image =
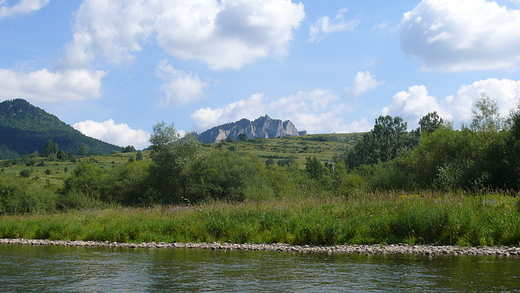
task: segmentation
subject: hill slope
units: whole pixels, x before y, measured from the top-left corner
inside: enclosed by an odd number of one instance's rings
[[[284,121],[276,119],[272,119],[267,115],[252,121],[244,118],[239,121],[214,127],[204,132],[199,135],[199,141],[206,143],[213,143],[222,141],[230,137],[235,140],[237,140],[240,134],[245,134],[249,139],[256,138],[268,138],[303,135],[307,134],[305,131],[299,132],[291,121]]]
[[[102,154],[120,150],[120,147],[92,138],[86,136],[60,120],[56,116],[52,115],[22,99],[16,99],[5,101],[0,103],[0,159],[18,158],[22,155],[35,152],[43,153],[45,142],[50,139],[59,145],[59,148],[67,152],[73,152],[77,153],[80,147],[86,146],[90,152]]]

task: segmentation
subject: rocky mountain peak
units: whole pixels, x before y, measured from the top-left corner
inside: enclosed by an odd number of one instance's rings
[[[199,135],[199,141],[206,143],[213,143],[222,141],[230,137],[235,140],[237,140],[239,135],[243,133],[250,139],[259,138],[267,138],[289,136],[307,135],[306,131],[299,132],[291,121],[284,121],[277,119],[273,119],[266,115],[258,118],[253,121],[244,118],[236,122],[220,125],[207,130]]]

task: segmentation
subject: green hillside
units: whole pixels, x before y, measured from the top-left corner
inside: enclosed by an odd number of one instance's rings
[[[228,141],[219,143],[201,144],[206,152],[214,152],[230,150],[242,155],[250,154],[259,157],[267,162],[269,160],[274,164],[297,163],[299,169],[305,169],[305,159],[313,155],[323,162],[329,162],[336,156],[341,155],[347,150],[352,148],[364,133],[351,133],[349,134],[322,134],[264,139],[251,139],[244,141]],[[73,160],[49,161],[41,157],[32,161],[41,163],[30,166],[26,166],[22,160],[8,160],[0,161],[0,171],[17,175],[23,170],[31,170],[31,178],[37,178],[36,183],[44,186],[49,183],[56,186],[62,186],[64,181],[81,161],[79,157]],[[136,152],[124,153],[115,152],[107,154],[89,157],[94,161],[95,165],[107,171],[122,165],[136,158]],[[149,151],[144,151],[144,160],[150,160]]]
[[[0,159],[6,159],[17,158],[23,155],[36,152],[43,153],[45,144],[49,139],[58,144],[59,148],[67,152],[77,153],[82,146],[86,146],[91,153],[97,153],[102,154],[120,150],[120,147],[110,144],[101,141],[84,135],[69,125],[61,121],[55,116],[39,108],[34,106],[22,99],[14,99],[0,103]]]
[[[252,154],[267,160],[271,159],[273,163],[277,163],[282,164],[288,160],[290,161],[297,162],[300,168],[304,168],[305,159],[313,155],[322,161],[330,161],[336,156],[344,154],[346,150],[350,150],[358,141],[362,139],[363,133],[334,134],[318,134],[299,136],[291,136],[263,139],[258,138],[254,139],[248,139],[244,141],[224,141],[219,143],[203,144],[207,149],[229,150],[240,153],[246,154]]]

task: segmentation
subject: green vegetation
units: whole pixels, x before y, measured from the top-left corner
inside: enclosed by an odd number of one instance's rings
[[[239,141],[228,140],[215,144],[201,144],[193,133],[181,138],[173,126],[163,123],[155,124],[149,151],[137,152],[129,146],[124,153],[70,159],[42,157],[34,153],[15,160],[6,160],[0,176],[0,237],[11,237],[127,241],[181,241],[282,242],[294,244],[413,243],[473,245],[520,245],[520,204],[515,197],[520,189],[520,112],[514,111],[506,118],[500,117],[493,100],[483,95],[477,102],[470,127],[455,130],[435,113],[430,113],[421,118],[418,129],[408,132],[401,117],[382,116],[376,119],[374,128],[367,134],[326,134],[270,139],[247,139],[243,135]],[[51,155],[56,149],[50,140],[47,149]]]
[[[100,210],[71,211],[59,214],[26,216],[3,216],[0,225],[0,237],[131,242],[222,242],[245,243],[277,243],[325,245],[370,243],[449,244],[465,246],[498,245],[518,245],[520,241],[520,215],[514,198],[490,194],[478,196],[429,194],[413,195],[386,194],[368,194],[359,198],[321,198],[299,196],[286,200],[249,201],[238,204],[220,202],[182,207],[176,206],[157,206],[149,208],[112,208]]]
[[[82,147],[87,147],[91,154],[104,154],[120,150],[120,147],[106,143],[96,139],[85,136],[67,124],[59,120],[56,116],[52,115],[22,99],[7,100],[0,103],[0,159],[14,159],[18,158],[22,155],[37,152],[44,154],[46,157],[54,154],[61,157],[66,156],[70,153],[75,154],[79,153]]]

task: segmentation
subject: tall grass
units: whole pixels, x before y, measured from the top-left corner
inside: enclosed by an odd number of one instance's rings
[[[379,243],[384,244],[399,243],[473,246],[492,245],[520,245],[520,217],[515,198],[493,194],[479,196],[427,194],[372,194],[356,198],[299,198],[256,202],[232,203],[215,202],[196,206],[159,206],[151,208],[114,208],[102,210],[77,211],[48,215],[0,216],[0,238],[28,238],[133,242],[221,242],[244,243],[277,243],[322,245]]]

